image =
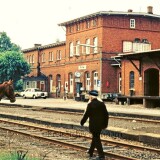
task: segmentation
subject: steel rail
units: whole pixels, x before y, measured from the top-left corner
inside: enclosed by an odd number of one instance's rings
[[[11,129],[3,127],[0,127],[1,129],[12,132],[17,134],[21,134],[22,135],[31,137],[41,140],[47,141],[51,143],[57,144],[68,147],[78,150],[86,151],[89,148],[84,146],[78,145],[76,145],[71,143],[58,140],[53,139],[46,137],[41,136],[34,134],[32,134],[24,132]],[[104,152],[106,156],[110,157],[111,158],[116,158],[118,160],[138,160],[140,159],[125,156],[113,153],[108,152]]]
[[[56,129],[51,129],[44,127],[37,126],[33,125],[30,124],[30,125],[22,123],[15,122],[11,121],[4,120],[0,120],[0,122],[11,123],[16,125],[20,125],[26,127],[31,127],[35,129],[46,130],[44,131],[50,132],[54,132],[58,134],[63,135],[61,134],[75,137],[79,136],[83,138],[89,139],[93,139],[91,137],[80,134],[71,133],[63,131],[55,130]],[[148,151],[159,153],[160,153],[160,149],[159,149],[148,147],[136,145],[126,143],[117,141],[107,140],[102,138],[102,142],[114,145],[123,146],[121,147],[131,148],[143,151],[143,150]]]

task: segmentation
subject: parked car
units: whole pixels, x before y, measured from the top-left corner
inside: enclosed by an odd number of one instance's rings
[[[108,100],[113,101],[117,98],[119,98],[117,97],[122,95],[119,93],[107,93],[107,97],[106,95],[107,99]]]
[[[23,90],[15,90],[14,92],[16,97],[21,97],[21,92],[25,91]]]
[[[28,88],[23,92],[21,92],[21,96],[24,98],[31,98],[35,99],[38,98],[44,98],[44,99],[48,97],[48,93],[40,90],[39,88]]]

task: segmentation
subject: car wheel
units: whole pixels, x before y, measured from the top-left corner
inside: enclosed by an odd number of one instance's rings
[[[23,95],[23,98],[26,99],[26,97],[27,96]]]
[[[33,95],[33,99],[36,99],[36,97],[37,96]]]

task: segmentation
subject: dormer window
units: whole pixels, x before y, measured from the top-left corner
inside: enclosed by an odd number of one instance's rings
[[[135,28],[135,19],[130,19],[130,28]]]

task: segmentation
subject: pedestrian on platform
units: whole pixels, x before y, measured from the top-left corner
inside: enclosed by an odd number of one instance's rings
[[[109,116],[108,117],[108,112],[105,105],[103,101],[98,99],[97,97],[98,95],[98,91],[94,90],[91,90],[89,93],[89,102],[87,106],[87,108],[80,123],[83,127],[84,124],[87,120],[89,117],[89,129],[92,135],[92,141],[89,150],[86,152],[88,153],[90,158],[93,157],[93,153],[95,148],[96,148],[98,152],[98,156],[100,160],[104,160],[105,158],[105,156],[103,150],[102,144],[100,138],[101,131],[106,128],[107,128],[108,124],[108,120]]]

